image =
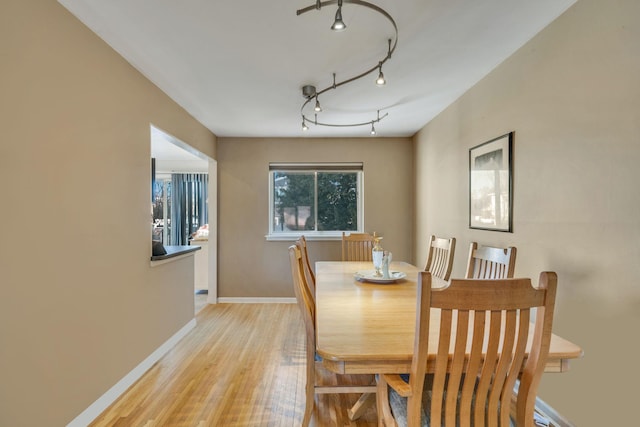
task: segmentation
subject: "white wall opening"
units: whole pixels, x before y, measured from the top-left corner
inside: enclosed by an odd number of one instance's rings
[[[155,173],[157,181],[171,179],[171,174],[208,174],[208,189],[207,203],[209,231],[207,245],[206,256],[206,263],[207,303],[217,303],[217,161],[202,153],[188,144],[152,125],[151,126],[151,158],[155,159]],[[161,232],[165,242],[167,233],[168,225],[162,224],[163,228]],[[167,206],[165,202],[163,218],[167,218]],[[157,224],[153,224],[152,230],[157,230]]]

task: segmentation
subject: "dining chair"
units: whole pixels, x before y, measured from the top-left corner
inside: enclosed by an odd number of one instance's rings
[[[300,238],[295,241],[295,243],[299,248],[301,252],[303,268],[303,272],[305,276],[307,286],[308,286],[315,305],[315,285],[316,281],[314,272],[309,259],[307,245],[305,236],[301,234]]]
[[[339,380],[329,384],[321,381],[321,379],[335,377],[322,366],[322,362],[316,353],[315,310],[315,303],[307,284],[303,269],[303,260],[299,245],[293,245],[288,248],[296,300],[302,314],[306,335],[305,355],[306,363],[305,410],[302,423],[303,427],[308,426],[314,409],[316,394],[338,393],[376,393],[376,387],[372,375],[339,375]]]
[[[342,261],[372,261],[372,250],[374,243],[374,237],[367,233],[351,233],[348,235],[344,232],[342,232]]]
[[[388,426],[414,426],[447,427],[482,425],[493,427],[534,427],[534,413],[537,389],[545,366],[550,343],[557,282],[557,275],[552,272],[541,272],[538,288],[533,288],[530,279],[499,279],[495,280],[455,279],[445,288],[432,288],[430,272],[421,272],[418,277],[415,339],[413,356],[408,381],[399,374],[378,375],[378,418]],[[535,323],[530,351],[526,351],[532,308],[536,308]],[[431,309],[435,309],[433,321],[438,334],[436,338],[430,336]],[[436,352],[435,359],[428,360],[428,349]],[[519,378],[520,384],[516,395],[513,388]]]
[[[472,242],[470,245],[466,277],[470,279],[489,279],[512,278],[514,277],[515,264],[517,251],[516,247],[512,247],[502,248],[486,246],[478,246],[477,242]]]
[[[429,250],[424,270],[431,272],[432,276],[437,277],[445,281],[449,280],[452,270],[455,251],[456,238],[441,238],[431,235],[429,242]]]

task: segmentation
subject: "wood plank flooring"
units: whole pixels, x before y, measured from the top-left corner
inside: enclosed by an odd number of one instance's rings
[[[304,409],[305,360],[304,355],[304,330],[297,304],[219,304],[206,306],[196,316],[197,326],[95,421],[90,426],[199,426],[254,426],[295,427],[300,426]],[[312,425],[319,427],[339,426],[372,427],[378,425],[374,405],[358,420],[351,423],[346,411],[358,400],[359,394],[339,395],[316,395],[316,405]]]

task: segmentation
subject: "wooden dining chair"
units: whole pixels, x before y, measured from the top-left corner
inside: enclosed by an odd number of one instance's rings
[[[322,366],[322,362],[316,354],[315,311],[315,303],[307,285],[303,269],[303,260],[299,245],[293,245],[288,248],[296,300],[302,314],[306,335],[305,355],[306,363],[305,410],[302,423],[303,427],[309,426],[315,403],[315,394],[338,393],[376,393],[376,388],[372,375],[332,375]],[[322,383],[322,379],[333,378],[340,378],[332,383]]]
[[[300,238],[295,241],[295,243],[299,248],[301,252],[303,268],[304,276],[305,274],[306,283],[309,288],[312,297],[315,305],[315,285],[316,281],[314,272],[309,259],[307,245],[305,236],[301,234]]]
[[[348,236],[344,231],[342,234],[342,261],[372,261],[372,250],[374,243],[374,237],[367,233],[350,233]]]
[[[554,272],[541,272],[538,288],[533,288],[530,279],[501,279],[495,280],[453,279],[446,288],[431,288],[431,273],[422,271],[418,278],[414,352],[408,380],[397,374],[379,375],[377,401],[379,420],[384,420],[386,426],[417,426],[444,427],[469,426],[509,427],[513,418],[517,427],[534,427],[534,413],[537,388],[545,366],[550,344],[557,280]],[[526,351],[532,308],[537,308],[531,348]],[[437,338],[430,336],[430,320],[434,320],[438,333]],[[516,396],[513,390],[518,378],[521,382]],[[428,359],[428,349],[436,353],[435,359]],[[431,308],[438,309],[432,318]],[[515,399],[515,410],[510,409]]]
[[[470,245],[466,277],[470,279],[489,279],[510,278],[514,277],[515,264],[517,251],[516,247],[512,247],[502,248],[486,246],[478,246],[477,242],[472,242]]]
[[[429,242],[429,250],[424,270],[431,272],[432,276],[437,277],[445,281],[449,280],[452,270],[455,251],[456,238],[439,238],[431,234]]]

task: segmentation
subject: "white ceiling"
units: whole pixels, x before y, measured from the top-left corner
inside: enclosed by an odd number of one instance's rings
[[[375,66],[387,53],[387,39],[393,36],[393,28],[385,18],[367,8],[347,3],[343,7],[343,17],[348,30],[338,33],[330,31],[337,6],[331,4],[296,17],[296,10],[315,4],[314,0],[180,0],[58,0],[68,9],[180,105],[218,136],[277,137],[310,137],[368,136],[370,127],[346,128],[312,127],[304,134],[301,129],[302,85],[313,84],[320,90],[330,85],[334,71],[339,82]],[[411,136],[577,0],[370,0],[394,17],[399,32],[398,44],[393,57],[382,67],[388,84],[381,88],[374,86],[375,73],[353,83],[328,92],[320,98],[324,109],[318,120],[338,122],[363,122],[375,118],[376,110],[390,114],[376,126],[379,136]]]
[[[209,167],[209,158],[185,143],[157,128],[151,125],[151,157],[155,158],[156,174],[184,173],[208,173]]]

